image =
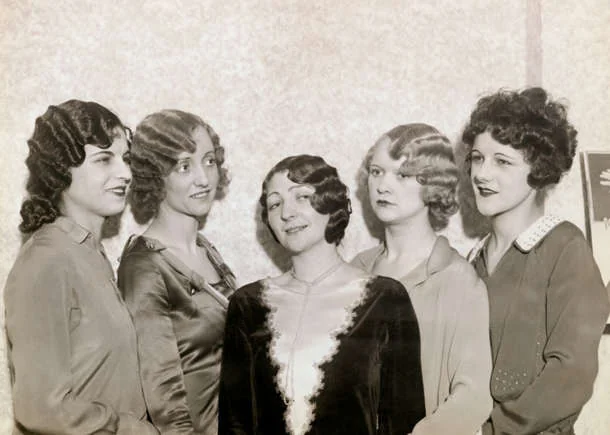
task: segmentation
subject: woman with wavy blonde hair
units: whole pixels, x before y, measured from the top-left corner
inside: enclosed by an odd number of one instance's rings
[[[485,286],[472,267],[449,244],[446,238],[435,233],[446,227],[450,218],[458,209],[456,193],[458,174],[450,141],[435,128],[425,124],[408,124],[395,127],[381,137],[369,151],[364,159],[361,180],[372,210],[384,228],[384,238],[381,244],[359,254],[352,263],[371,273],[395,278],[403,284],[412,300],[421,335],[421,359],[427,415],[413,428],[413,434],[473,434],[478,430],[489,414],[492,405],[488,387],[491,365],[488,331],[488,304]]]

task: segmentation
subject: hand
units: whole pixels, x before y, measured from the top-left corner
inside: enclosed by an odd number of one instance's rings
[[[600,184],[603,186],[610,187],[610,169],[605,169],[607,170],[602,171],[600,175]]]

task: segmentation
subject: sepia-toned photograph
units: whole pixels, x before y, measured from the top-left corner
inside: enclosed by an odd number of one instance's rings
[[[0,434],[261,434],[475,435],[525,434],[606,435],[610,432],[610,207],[610,7],[607,0],[428,1],[168,0],[1,0],[0,5],[0,119]]]

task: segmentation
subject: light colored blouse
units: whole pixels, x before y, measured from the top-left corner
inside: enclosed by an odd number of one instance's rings
[[[103,252],[90,233],[66,217],[59,217],[55,222],[45,225],[32,235],[22,248],[8,278],[5,290],[6,328],[8,339],[8,355],[12,377],[14,413],[17,433],[87,434],[91,433],[114,434],[126,419],[138,420],[145,419],[146,411],[139,376],[135,331],[128,311],[116,286],[112,269]],[[142,422],[137,432],[143,434],[152,429],[146,422]]]
[[[399,279],[409,293],[418,321],[421,339],[421,362],[426,403],[426,416],[414,427],[413,434],[440,434],[473,435],[488,417],[492,407],[489,385],[491,366],[491,354],[488,330],[489,326],[489,305],[485,286],[470,264],[451,247],[446,238],[439,236],[429,258]],[[381,244],[357,255],[351,263],[371,273],[384,248]]]

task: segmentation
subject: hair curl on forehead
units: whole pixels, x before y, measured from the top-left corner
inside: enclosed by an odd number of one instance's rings
[[[502,90],[482,98],[478,102],[462,134],[462,139],[469,154],[477,136],[488,131],[493,139],[500,143],[511,147],[522,152],[526,161],[532,167],[527,180],[530,186],[536,189],[541,189],[559,182],[562,176],[571,168],[577,147],[577,131],[567,119],[567,109],[565,105],[552,99],[542,87],[532,87],[522,91]],[[465,168],[469,173],[470,163],[467,158]]]
[[[223,165],[225,161],[225,151],[218,136],[210,125],[194,114],[178,110],[163,110],[146,116],[143,121],[139,123],[134,134],[131,155],[131,168],[133,178],[128,198],[134,218],[139,223],[144,224],[157,215],[161,203],[166,196],[164,179],[176,165],[179,155],[183,152],[194,153],[197,146],[193,138],[194,131],[198,128],[203,128],[208,134],[212,142],[219,175],[217,194],[217,199],[223,197],[230,181],[228,171]]]
[[[289,180],[297,184],[306,184],[314,187],[314,193],[310,200],[313,209],[322,215],[330,215],[328,224],[325,230],[325,240],[329,243],[339,244],[343,238],[348,224],[351,212],[351,204],[347,186],[341,181],[335,168],[327,163],[320,156],[306,155],[298,155],[285,158],[275,165],[266,176],[262,184],[262,191],[259,201],[261,208],[261,219],[267,226],[276,240],[278,239],[269,225],[267,203],[268,185],[273,176],[279,173],[286,173]]]
[[[95,102],[89,102],[72,99],[57,105],[51,105],[44,114],[36,119],[34,131],[28,142],[29,153],[26,159],[26,165],[28,169],[28,178],[26,186],[27,196],[21,207],[22,222],[19,227],[21,232],[26,234],[35,231],[44,224],[53,222],[60,214],[59,209],[62,192],[68,188],[72,181],[71,168],[80,166],[86,158],[85,145],[94,145],[101,148],[109,148],[119,134],[119,130],[124,130],[130,146],[130,131],[125,127],[117,116],[108,109]]]
[[[388,144],[388,150],[390,157],[396,160],[405,159],[401,166],[401,170],[404,174],[415,177],[422,186],[422,200],[428,208],[428,215],[431,226],[435,230],[441,230],[447,226],[450,218],[458,209],[457,189],[458,181],[458,172],[451,143],[442,133],[432,126],[422,123],[412,123],[397,126],[386,133],[370,148],[366,155],[360,170],[360,184],[368,190],[368,180],[371,163],[375,152],[384,144]]]

